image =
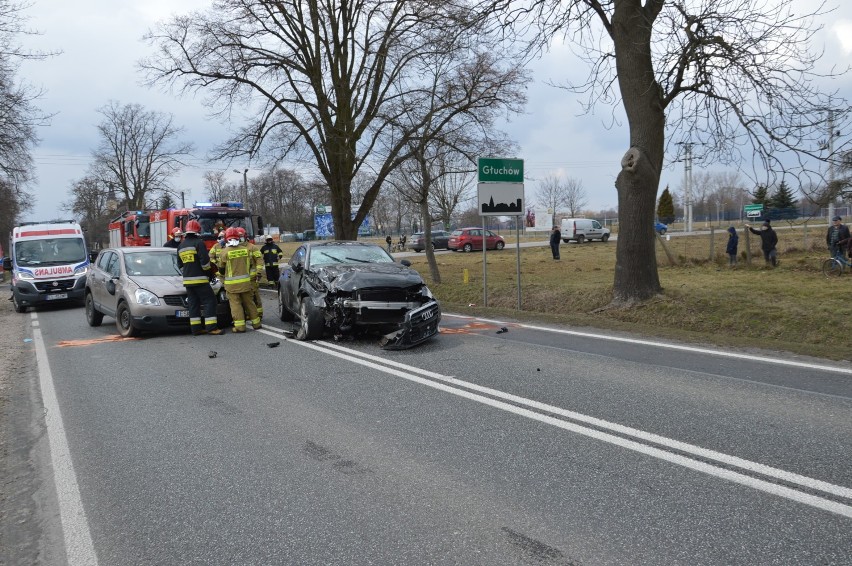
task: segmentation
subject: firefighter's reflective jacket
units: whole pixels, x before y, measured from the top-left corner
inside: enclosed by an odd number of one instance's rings
[[[283,255],[283,253],[279,246],[274,243],[268,243],[260,248],[260,250],[263,256],[264,265],[268,267],[271,266],[278,267],[280,260]]]
[[[235,246],[227,246],[219,251],[217,263],[226,291],[236,293],[253,292],[253,281],[262,265],[247,243],[242,242]]]
[[[182,273],[184,285],[208,284],[211,266],[209,255],[203,240],[194,235],[187,235],[177,248],[177,261]]]

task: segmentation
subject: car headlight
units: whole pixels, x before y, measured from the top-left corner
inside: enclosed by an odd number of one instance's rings
[[[434,299],[434,297],[432,293],[428,287],[424,285],[421,290],[421,294],[426,297],[430,299]]]
[[[157,296],[149,291],[141,288],[135,291],[135,299],[138,304],[142,305],[155,306],[159,306],[159,300]]]
[[[29,272],[23,271],[17,271],[16,270],[15,275],[18,279],[25,280],[34,280],[35,278],[33,274]]]
[[[77,268],[76,267],[74,274],[75,277],[83,276],[86,275],[86,274],[88,270],[88,266],[81,266]]]

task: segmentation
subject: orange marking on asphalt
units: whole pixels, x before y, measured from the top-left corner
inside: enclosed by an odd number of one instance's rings
[[[102,338],[79,340],[64,340],[57,343],[57,347],[67,347],[88,346],[107,342],[130,341],[140,340],[140,338],[127,337],[127,338],[117,335],[112,336],[107,336]]]

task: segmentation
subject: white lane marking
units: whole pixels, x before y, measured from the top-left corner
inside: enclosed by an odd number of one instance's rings
[[[720,460],[746,469],[844,497],[850,497],[852,490],[846,488],[701,448],[569,411],[464,382],[457,379],[367,354],[350,350],[337,345],[302,341],[290,341],[298,345],[448,393],[585,436],[650,456],[722,479],[847,517],[852,518],[852,506],[830,500],[727,469],[618,436],[586,427],[452,386],[454,384],[485,392],[539,409],[562,415],[576,415],[591,423],[600,423],[615,431],[633,431],[635,436],[686,451],[693,450],[696,455],[709,457],[715,455],[727,460]],[[413,371],[401,371],[393,366],[407,368],[441,381],[415,376]],[[266,334],[275,335],[267,329]]]
[[[445,382],[452,385],[469,389],[541,411],[554,414],[624,435],[639,439],[693,455],[775,478],[791,483],[837,496],[852,499],[852,488],[848,488],[740,458],[630,427],[543,403],[455,378],[386,359],[366,353],[327,343],[325,346],[370,360],[385,364]]]
[[[70,566],[97,566],[98,562],[80,492],[63,424],[61,413],[53,383],[53,378],[40,329],[36,327],[33,332],[43,402],[45,409],[45,422],[49,442],[53,471],[58,499],[67,560]],[[33,313],[34,320],[37,314]]]
[[[478,320],[503,326],[510,324],[514,326],[534,330],[618,342],[696,353],[775,364],[801,368],[840,373],[852,375],[852,368],[804,362],[718,350],[712,350],[698,347],[639,339],[635,339],[615,336],[545,327],[520,323],[510,323],[489,319],[442,313],[442,316]]]

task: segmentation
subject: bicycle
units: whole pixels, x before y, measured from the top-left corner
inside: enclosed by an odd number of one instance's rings
[[[842,252],[838,252],[835,256],[824,260],[822,267],[822,271],[825,276],[830,278],[833,277],[839,277],[845,272],[846,268],[852,268],[852,263],[846,258]]]

